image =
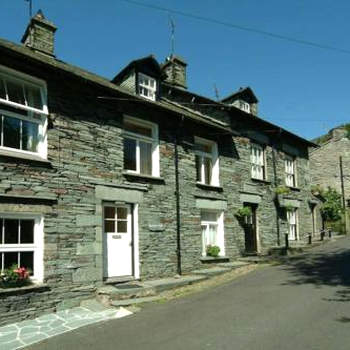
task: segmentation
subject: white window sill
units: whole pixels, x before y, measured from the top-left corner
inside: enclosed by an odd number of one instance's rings
[[[123,171],[123,173],[122,174],[127,177],[131,177],[143,179],[149,180],[160,181],[164,182],[166,180],[162,177],[154,176],[150,175],[137,173],[128,171]]]
[[[253,178],[252,176],[251,180],[254,181],[263,183],[268,184],[269,184],[272,182],[265,179]]]
[[[203,189],[216,191],[221,192],[223,191],[223,188],[220,186],[205,184],[200,182],[196,182],[196,186]]]
[[[28,153],[17,151],[13,151],[6,149],[4,149],[0,148],[0,156],[3,156],[7,157],[20,159],[34,161],[49,164],[51,164],[51,162],[44,158],[39,155],[35,154]]]

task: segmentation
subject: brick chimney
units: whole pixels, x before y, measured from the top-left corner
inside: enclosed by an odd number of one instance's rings
[[[24,45],[32,49],[37,52],[53,57],[55,57],[54,52],[54,35],[57,28],[53,23],[48,21],[45,17],[41,10],[39,10],[36,15],[32,17],[24,34],[21,41]]]
[[[169,83],[175,86],[182,88],[187,89],[186,78],[186,70],[187,64],[181,57],[174,55],[168,56],[165,62],[162,66],[162,70],[166,75],[166,77],[165,82]]]

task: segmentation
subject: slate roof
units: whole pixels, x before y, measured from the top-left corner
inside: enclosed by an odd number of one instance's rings
[[[207,104],[213,107],[217,106],[216,107],[224,110],[228,110],[234,112],[234,116],[239,118],[242,120],[248,118],[249,122],[252,122],[262,126],[266,130],[278,132],[287,136],[295,139],[302,143],[303,143],[310,147],[320,147],[315,143],[299,136],[287,130],[264,119],[260,117],[254,116],[250,114],[243,111],[235,106],[228,105],[220,101],[216,101],[211,99],[183,89],[173,86],[167,83],[162,84],[170,89],[175,89],[180,93],[189,95],[199,99],[203,101],[203,105]],[[182,105],[179,102],[178,105]],[[186,108],[183,105],[182,108]]]
[[[258,100],[253,91],[250,87],[244,87],[246,88],[241,88],[237,91],[232,93],[228,96],[222,99],[221,98],[221,102],[224,102],[233,98],[238,97],[241,95],[245,94],[249,94],[253,100],[253,103],[257,103],[258,101]]]
[[[4,39],[0,39],[0,54],[5,53],[15,55],[24,59],[31,60],[43,65],[48,68],[65,72],[80,79],[84,79],[100,86],[106,88],[122,97],[144,104],[148,105],[152,104],[155,108],[159,108],[178,116],[183,116],[197,123],[201,123],[208,126],[214,127],[225,132],[234,133],[228,125],[222,125],[222,123],[213,119],[209,120],[198,113],[174,104],[162,100],[158,101],[145,100],[145,99],[129,92],[121,87],[113,83],[107,79],[73,65],[64,62],[56,58],[37,53],[27,47],[13,43]]]

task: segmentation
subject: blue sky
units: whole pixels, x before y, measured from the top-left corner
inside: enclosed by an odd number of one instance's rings
[[[201,21],[176,14],[171,14],[176,26],[175,52],[186,59],[188,66],[188,85],[190,90],[209,97],[214,97],[214,83],[221,98],[243,86],[250,86],[255,92],[259,100],[259,112],[260,116],[306,138],[313,138],[340,124],[350,121],[349,81],[350,75],[350,43],[348,37],[350,26],[348,15],[350,11],[350,2],[343,0],[298,0],[290,1],[270,0],[266,1],[256,0],[235,1],[229,0],[137,0],[146,4],[160,6],[255,29],[348,50],[348,53],[317,48],[212,23]],[[57,24],[56,45],[57,58],[111,79],[132,60],[152,53],[162,62],[170,52],[170,34],[168,13],[135,5],[122,0],[33,0],[33,13],[41,8],[47,18]],[[19,43],[28,21],[28,3],[23,0],[0,0],[0,37]]]

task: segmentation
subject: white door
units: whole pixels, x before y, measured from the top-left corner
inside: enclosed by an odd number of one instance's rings
[[[106,205],[104,208],[104,244],[105,248],[104,255],[104,277],[108,277],[133,276],[133,245],[132,222],[131,205],[126,205],[110,206]]]

